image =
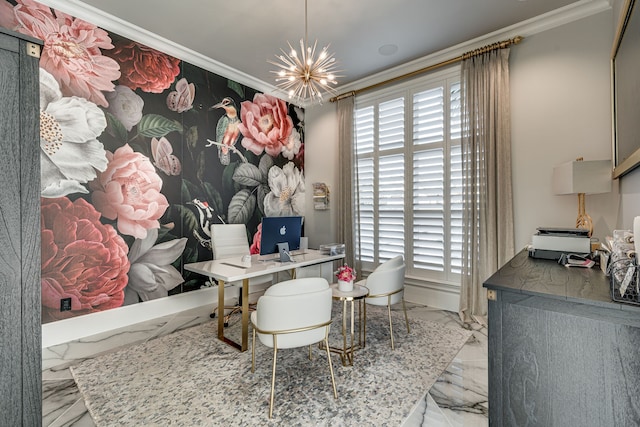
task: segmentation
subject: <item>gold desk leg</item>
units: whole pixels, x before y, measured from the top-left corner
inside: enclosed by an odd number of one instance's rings
[[[249,283],[249,279],[243,279],[242,292],[242,326],[241,351],[245,352],[248,348],[248,334],[249,312],[249,298],[248,293]]]
[[[223,280],[218,280],[218,339],[233,347],[238,349],[241,351],[246,351],[248,347],[248,323],[249,319],[248,308],[248,279],[244,279],[243,282],[242,295],[243,299],[242,310],[242,340],[240,344],[224,336],[224,320],[225,316],[224,303],[224,286],[225,284]]]

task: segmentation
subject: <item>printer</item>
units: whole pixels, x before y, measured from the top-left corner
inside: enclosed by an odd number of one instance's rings
[[[563,254],[571,254],[588,255],[591,251],[591,242],[588,229],[577,228],[539,227],[536,232],[532,237],[531,244],[529,250],[529,256],[536,258],[559,260]]]

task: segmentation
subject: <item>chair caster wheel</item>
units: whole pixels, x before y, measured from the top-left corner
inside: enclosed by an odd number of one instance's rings
[[[216,317],[216,316],[215,312],[211,313],[210,314],[210,318],[212,318],[212,319]]]
[[[227,323],[226,321],[224,324],[224,327],[228,327],[229,325],[228,321]]]

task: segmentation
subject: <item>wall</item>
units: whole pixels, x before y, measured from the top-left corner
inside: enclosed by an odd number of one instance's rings
[[[553,167],[581,156],[588,160],[611,159],[610,61],[609,57],[613,37],[612,10],[606,6],[580,19],[559,23],[547,18],[548,24],[531,23],[470,42],[466,45],[425,61],[422,66],[456,56],[458,51],[462,52],[519,34],[525,36],[524,41],[511,49],[511,72],[512,156],[516,249],[524,248],[539,226],[574,227],[577,211],[577,196],[555,196],[550,188]],[[587,196],[587,212],[592,216],[595,226],[594,236],[602,239],[616,227],[623,208],[618,190],[618,184],[614,181],[614,192],[607,194]],[[307,108],[307,126],[315,130],[307,134],[309,147],[326,147],[337,134],[335,105]],[[407,300],[447,309],[457,311],[458,293],[449,287],[417,284],[407,288]],[[332,176],[324,164],[322,169],[307,168],[307,182],[322,178],[334,189],[338,181],[336,169]],[[309,230],[329,230],[335,234],[328,217],[316,217],[317,224],[309,223]],[[640,170],[634,186],[624,184],[629,196],[624,198],[625,205],[631,205],[634,199],[631,187],[640,189]],[[320,152],[309,157],[311,164],[317,165],[316,157],[333,161],[332,153]],[[344,91],[375,83],[376,78],[371,78]],[[378,76],[379,81],[399,74],[401,70],[394,70],[385,76]],[[407,64],[404,72],[412,71],[418,64]],[[320,235],[310,235],[310,241],[322,239]],[[334,201],[338,196],[334,190],[332,196]]]
[[[188,309],[210,310],[215,290],[204,277],[182,269],[185,263],[211,259],[209,223],[246,223],[249,238],[259,241],[258,225],[263,216],[304,215],[304,200],[303,155],[303,110],[231,79],[235,76],[222,76],[166,52],[176,50],[174,45],[116,22],[105,21],[104,16],[79,17],[63,3],[63,10],[29,2],[25,4],[9,1],[0,15],[0,26],[46,41],[40,59],[41,138],[42,272],[42,303],[43,337],[43,348],[149,321],[161,324]],[[268,130],[254,121],[269,116]],[[116,26],[130,37],[104,29]],[[125,307],[141,302],[150,303],[138,308]],[[264,144],[266,133],[274,137]]]
[[[307,161],[305,168],[305,181],[307,186],[306,197],[306,215],[305,232],[309,239],[309,247],[316,248],[323,244],[336,242],[337,223],[338,167],[338,125],[336,119],[336,103],[327,103],[308,107],[305,111],[305,125],[306,139],[315,143],[305,145],[305,158],[314,160]],[[313,210],[313,192],[310,185],[315,182],[323,182],[328,184],[330,193],[330,205],[328,210]]]
[[[555,196],[550,188],[553,167],[581,156],[588,160],[611,159],[610,56],[613,37],[611,10],[529,37],[512,50],[511,59],[513,176],[516,248],[524,247],[538,226],[574,226],[577,213],[577,196]],[[591,215],[595,225],[594,237],[603,238],[615,227],[617,217],[618,193],[614,183],[614,192],[607,194],[586,196],[587,212]]]

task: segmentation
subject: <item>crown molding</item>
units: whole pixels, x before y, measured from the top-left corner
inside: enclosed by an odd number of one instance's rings
[[[96,25],[106,30],[140,43],[224,77],[262,92],[283,98],[282,94],[275,86],[240,71],[199,53],[121,19],[94,7],[77,0],[37,0],[41,3]]]
[[[217,61],[105,12],[78,0],[37,0],[48,6],[92,23],[104,29],[156,49],[209,71],[254,89],[286,100],[289,96],[273,84],[268,83]],[[611,0],[582,0],[567,6],[480,37],[470,40],[435,53],[336,88],[336,93],[343,93],[363,87],[438,63],[490,43],[517,36],[527,37],[607,10],[612,8]],[[312,104],[307,100],[300,107],[307,107]]]

